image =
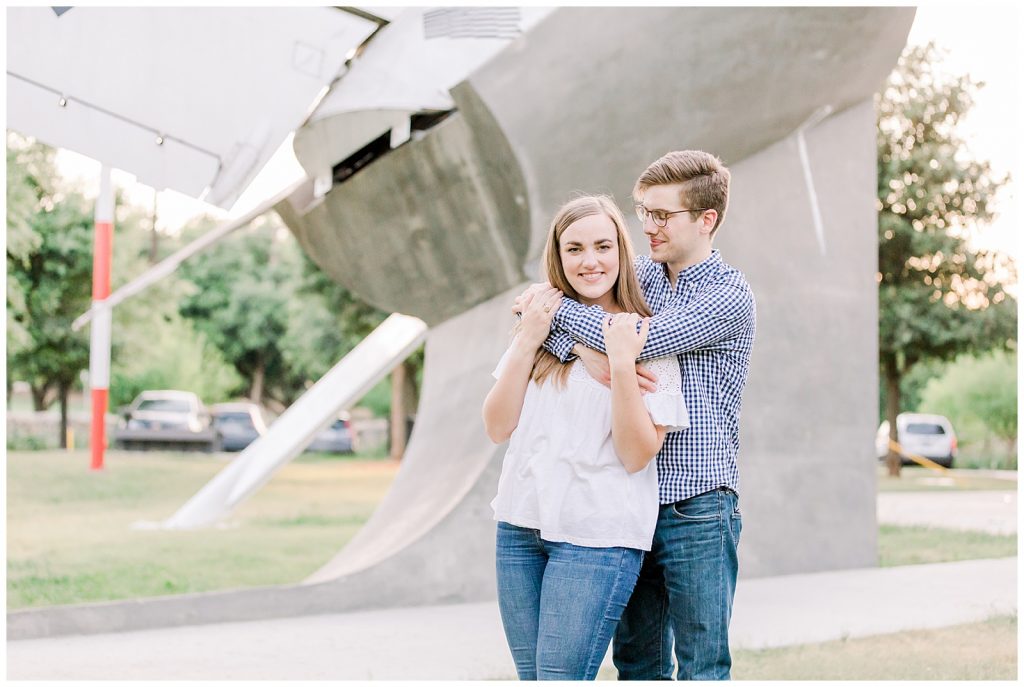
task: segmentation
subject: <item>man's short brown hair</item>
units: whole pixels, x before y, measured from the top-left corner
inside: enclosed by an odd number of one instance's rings
[[[695,150],[669,152],[648,166],[638,179],[634,187],[634,197],[639,197],[648,188],[653,186],[681,184],[683,188],[681,202],[695,209],[716,209],[717,219],[711,233],[712,238],[724,220],[728,204],[730,177],[729,171],[717,157],[707,152]],[[691,218],[695,221],[700,212],[691,212]]]

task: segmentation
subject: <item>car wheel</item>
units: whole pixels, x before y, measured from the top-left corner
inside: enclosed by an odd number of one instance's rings
[[[218,453],[224,451],[223,444],[223,439],[218,433],[209,443],[206,448],[206,452],[211,453]]]

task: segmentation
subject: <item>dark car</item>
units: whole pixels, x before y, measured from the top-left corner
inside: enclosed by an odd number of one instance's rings
[[[328,426],[317,434],[305,450],[309,452],[346,453],[353,453],[353,445],[350,416],[344,412]]]
[[[223,450],[228,451],[241,451],[258,438],[266,433],[267,428],[259,406],[253,403],[238,402],[216,404],[211,407],[211,411],[213,418],[213,424],[221,434]]]

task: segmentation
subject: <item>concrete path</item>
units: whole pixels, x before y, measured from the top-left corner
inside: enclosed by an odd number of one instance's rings
[[[397,609],[261,621],[182,627],[114,634],[64,637],[7,642],[8,679],[225,679],[446,679],[515,679],[515,671],[504,639],[496,603],[484,603]],[[974,622],[993,616],[1017,613],[1016,559],[1003,559],[796,575],[739,581],[731,634],[734,648],[765,648]]]
[[[877,511],[879,523],[902,525],[924,525],[949,529],[982,531],[994,534],[1013,534],[1017,532],[1017,493],[1013,491],[966,491],[932,492],[882,492],[878,494]]]

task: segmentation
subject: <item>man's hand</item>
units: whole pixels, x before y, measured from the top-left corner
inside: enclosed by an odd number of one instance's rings
[[[610,366],[607,356],[582,344],[577,343],[572,350],[579,357],[590,376],[605,386],[610,388],[611,380]],[[638,363],[636,364],[637,380],[642,393],[653,392],[657,390],[657,376],[647,368]]]
[[[545,282],[543,283],[536,283],[531,285],[522,293],[516,297],[513,303],[512,310],[513,314],[519,315],[526,311],[535,296],[552,288],[551,284]]]

